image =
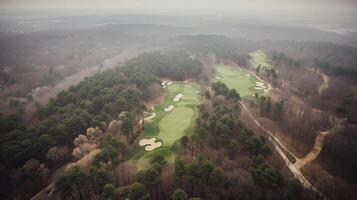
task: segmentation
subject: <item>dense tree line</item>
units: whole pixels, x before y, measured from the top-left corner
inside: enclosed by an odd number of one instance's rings
[[[301,67],[303,63],[302,62],[301,60],[296,60],[286,55],[285,53],[281,52],[272,52],[270,58],[274,64],[275,65],[284,65],[290,67],[297,68]]]
[[[39,120],[36,124],[29,126],[24,125],[19,116],[0,116],[1,126],[3,132],[0,141],[0,160],[2,164],[1,169],[5,179],[9,178],[12,172],[10,170],[14,168],[20,167],[28,160],[32,158],[39,159],[41,163],[46,161],[44,156],[50,147],[59,145],[72,146],[73,139],[79,134],[84,132],[89,127],[93,127],[97,126],[103,128],[107,122],[115,117],[123,111],[129,112],[124,121],[126,125],[122,131],[126,133],[130,138],[134,138],[133,131],[133,125],[140,126],[139,119],[145,109],[144,102],[158,95],[154,87],[162,82],[158,78],[171,78],[175,80],[184,80],[187,78],[198,78],[202,67],[200,63],[182,52],[170,52],[165,54],[159,53],[150,53],[144,54],[130,61],[124,66],[106,70],[82,81],[77,87],[71,87],[67,90],[59,93],[55,99],[51,99],[47,106],[39,108],[37,114]],[[110,153],[111,149],[105,149],[105,152]]]
[[[234,89],[229,89],[224,83],[220,82],[214,82],[216,83],[212,83],[212,88],[215,92],[216,95],[222,95],[226,97],[231,100],[235,101],[236,102],[241,100],[240,94]]]
[[[278,169],[272,166],[267,158],[270,154],[270,150],[263,137],[258,137],[239,120],[240,110],[239,100],[231,97],[225,85],[217,84],[214,91],[223,93],[211,95],[207,90],[206,97],[212,102],[213,110],[207,109],[206,104],[199,105],[199,116],[194,124],[193,133],[180,138],[181,152],[176,158],[174,163],[170,162],[163,156],[159,154],[154,155],[150,158],[145,166],[141,166],[139,171],[135,172],[134,180],[128,181],[120,181],[126,178],[127,170],[124,163],[127,146],[112,137],[105,137],[101,143],[102,152],[95,157],[90,167],[83,169],[76,167],[62,175],[56,182],[56,196],[71,199],[108,199],[115,200],[128,199],[132,200],[141,199],[156,199],[191,200],[223,198],[225,199],[234,198],[241,194],[244,199],[245,191],[237,193],[235,189],[236,182],[231,176],[232,170],[236,172],[236,168],[226,171],[227,167],[211,157],[217,151],[226,152],[218,159],[223,160],[227,158],[233,162],[238,157],[242,156],[241,148],[250,156],[250,161],[246,161],[247,170],[256,186],[265,191],[282,191],[281,195],[273,196],[289,199],[299,198],[301,190],[299,183],[284,180]],[[251,194],[250,198],[258,198],[259,195]]]
[[[285,107],[284,106],[284,102],[282,101],[271,101],[273,100],[269,97],[266,97],[262,95],[260,96],[256,93],[254,97],[254,99],[252,99],[250,105],[257,108],[262,116],[267,116],[277,121],[280,121],[284,116]]]
[[[250,57],[246,50],[249,46],[248,41],[239,41],[228,38],[223,36],[215,35],[197,35],[193,36],[180,36],[175,39],[180,42],[182,48],[186,49],[192,52],[203,54],[213,54],[219,59],[223,59],[232,61],[242,66],[248,66],[249,61]]]
[[[213,94],[208,91],[205,92],[205,97],[211,101],[212,105],[212,109],[208,109],[209,103],[200,105],[199,113],[199,117],[196,121],[194,134],[191,136],[185,136],[181,138],[181,143],[184,155],[188,154],[196,158],[194,162],[189,162],[179,159],[175,160],[175,175],[179,188],[184,188],[188,192],[186,196],[180,191],[180,195],[185,197],[190,196],[194,196],[195,187],[199,187],[201,191],[199,197],[204,199],[223,198],[229,199],[230,198],[243,197],[250,193],[247,191],[235,191],[233,185],[237,184],[233,178],[227,174],[233,175],[237,169],[241,173],[247,169],[257,188],[263,191],[281,191],[281,194],[269,198],[296,199],[304,197],[310,198],[306,192],[302,190],[299,182],[285,180],[279,169],[272,165],[269,161],[271,154],[271,150],[268,146],[264,137],[258,136],[251,130],[246,127],[243,122],[239,120],[240,110],[240,105],[238,99],[232,99],[229,94],[229,90],[222,82],[212,84]],[[221,182],[219,191],[213,189],[216,194],[212,194],[203,183],[208,181],[208,185],[213,180],[209,181],[210,175],[204,175],[204,180],[200,179],[205,170],[212,171],[212,165],[218,160],[212,159],[212,155],[223,150],[225,154],[220,154],[219,160],[224,160],[221,164],[223,176],[219,175],[216,178]],[[252,164],[248,167],[250,161],[244,160],[247,163],[244,169],[238,169],[230,165],[226,166],[225,163],[236,162],[237,157],[243,157],[248,154]],[[252,199],[260,198],[258,193],[252,194],[244,198]],[[211,158],[200,161],[203,154]],[[226,191],[224,194],[220,191]],[[230,169],[227,171],[222,169]],[[245,187],[241,184],[240,187]],[[220,177],[226,177],[221,179]]]
[[[198,78],[202,70],[202,66],[200,62],[194,59],[194,57],[190,56],[183,52],[179,51],[175,52],[176,51],[172,52],[166,53],[165,54],[157,52],[145,53],[138,57],[126,63],[128,69],[136,71],[145,71],[145,74],[152,74],[158,77],[169,78],[175,80],[180,81],[193,78],[194,79]]]
[[[335,75],[350,76],[354,77],[357,76],[357,68],[353,66],[346,66],[338,64],[332,64],[328,62],[320,60],[316,58],[315,58],[313,62],[315,66],[316,66],[331,73]]]

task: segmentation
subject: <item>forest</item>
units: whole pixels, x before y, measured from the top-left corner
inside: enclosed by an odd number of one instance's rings
[[[0,1],[0,199],[63,200],[156,200],[280,199],[287,200],[357,199],[357,69],[356,4],[346,0],[325,2],[302,0],[298,2],[275,0],[262,3],[238,0],[234,1],[151,1],[118,1],[104,0],[94,3],[93,9],[74,9],[92,3],[75,0],[60,2],[72,8],[62,8],[52,0],[20,1]],[[14,2],[26,8],[15,12],[1,8]],[[51,4],[50,10],[25,10],[33,7],[44,8]],[[335,11],[346,5],[341,12]],[[120,3],[120,10],[114,7]]]
[[[188,73],[198,76],[202,67],[199,63],[189,59],[187,55],[181,52],[172,52],[168,55],[155,53],[145,54],[133,60],[123,67],[107,70],[83,81],[77,86],[69,89],[58,94],[56,99],[52,99],[46,107],[39,107],[37,114],[39,120],[34,124],[26,125],[21,122],[21,117],[14,115],[7,116],[1,115],[1,127],[4,132],[1,141],[1,163],[7,163],[1,167],[3,180],[2,185],[5,189],[3,195],[7,195],[6,188],[11,187],[8,182],[14,174],[29,181],[33,179],[26,175],[26,166],[38,163],[41,167],[41,170],[33,166],[29,170],[35,170],[39,179],[43,178],[49,170],[47,167],[56,168],[68,160],[68,156],[56,161],[55,166],[50,159],[45,156],[51,146],[57,146],[72,146],[73,139],[79,134],[83,132],[89,127],[103,126],[115,116],[124,111],[137,113],[144,109],[143,102],[148,100],[156,95],[154,90],[149,89],[154,86],[161,83],[158,77],[175,79],[180,80]],[[155,62],[156,65],[147,66],[139,65],[148,61]],[[181,66],[189,66],[189,72],[185,71]],[[175,57],[174,61],[168,62],[169,57]],[[12,171],[13,168],[18,168],[18,170]],[[158,68],[153,68],[153,66],[158,66]],[[131,66],[135,64],[136,68]]]

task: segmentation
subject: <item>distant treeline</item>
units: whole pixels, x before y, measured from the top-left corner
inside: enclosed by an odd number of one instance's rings
[[[271,58],[270,58],[275,65],[278,65],[283,64],[289,67],[292,67],[297,68],[301,66],[302,65],[302,61],[298,60],[296,60],[292,58],[281,52],[274,52],[271,54]]]
[[[357,69],[356,67],[348,66],[334,65],[327,62],[322,61],[317,59],[314,59],[314,64],[322,69],[326,70],[331,73],[335,75],[353,76],[357,76]]]
[[[248,65],[248,63],[250,56],[245,52],[249,52],[247,50],[248,41],[237,41],[223,36],[213,35],[197,35],[195,36],[182,36],[177,38],[183,48],[196,53],[209,54],[215,54],[217,58],[221,59],[225,59],[233,61],[238,64],[244,66]]]

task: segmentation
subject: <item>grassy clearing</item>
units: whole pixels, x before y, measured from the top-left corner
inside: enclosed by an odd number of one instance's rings
[[[265,67],[266,69],[270,69],[275,67],[269,63],[269,60],[267,56],[263,51],[259,50],[258,50],[248,54],[252,57],[251,58],[250,62],[252,66],[256,68],[257,67],[260,65],[262,66],[260,67]]]
[[[247,71],[243,69],[228,66],[220,64],[215,65],[215,81],[220,81],[226,84],[228,88],[232,88],[236,89],[239,94],[243,97],[250,96],[254,95],[256,93],[260,94],[260,95],[264,93],[263,89],[255,89],[254,87],[256,86],[256,82],[260,82],[254,75]],[[250,74],[248,78],[247,74]],[[264,84],[266,88],[266,86],[268,85]]]
[[[193,84],[179,83],[175,83],[165,88],[165,101],[156,107],[155,108],[156,115],[153,121],[145,124],[145,131],[138,139],[136,142],[135,147],[128,155],[128,159],[134,162],[139,162],[140,165],[145,165],[145,162],[152,157],[159,154],[165,156],[169,161],[173,161],[176,155],[180,150],[180,146],[178,140],[184,135],[190,135],[192,132],[192,127],[197,114],[197,105],[200,100],[200,95],[196,92],[199,88]],[[161,147],[150,152],[145,151],[143,146],[142,148],[137,144],[140,139],[145,138],[149,138],[154,137],[164,144]],[[179,102],[175,102],[171,99],[179,93],[184,95]],[[170,105],[173,105],[175,109],[170,112],[164,112],[164,108]]]

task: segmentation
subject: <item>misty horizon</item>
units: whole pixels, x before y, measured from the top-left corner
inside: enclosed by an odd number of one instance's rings
[[[99,2],[91,0],[84,1],[74,0],[64,0],[59,3],[54,0],[2,0],[0,3],[0,10],[19,10],[36,12],[42,10],[59,11],[63,10],[72,11],[87,11],[88,13],[95,12],[103,12],[129,14],[154,14],[186,16],[190,15],[195,16],[216,15],[233,16],[252,16],[266,18],[299,18],[303,19],[308,18],[346,18],[357,17],[357,2],[352,0],[344,0],[340,1],[336,0],[314,1],[271,0],[267,1],[259,0],[252,1],[238,0],[235,1],[231,0],[220,1],[216,0],[196,0],[190,1],[186,0],[182,1],[172,0],[165,1],[161,0],[148,0],[150,1],[140,0],[133,1],[125,0],[120,1],[108,0],[104,0]]]

